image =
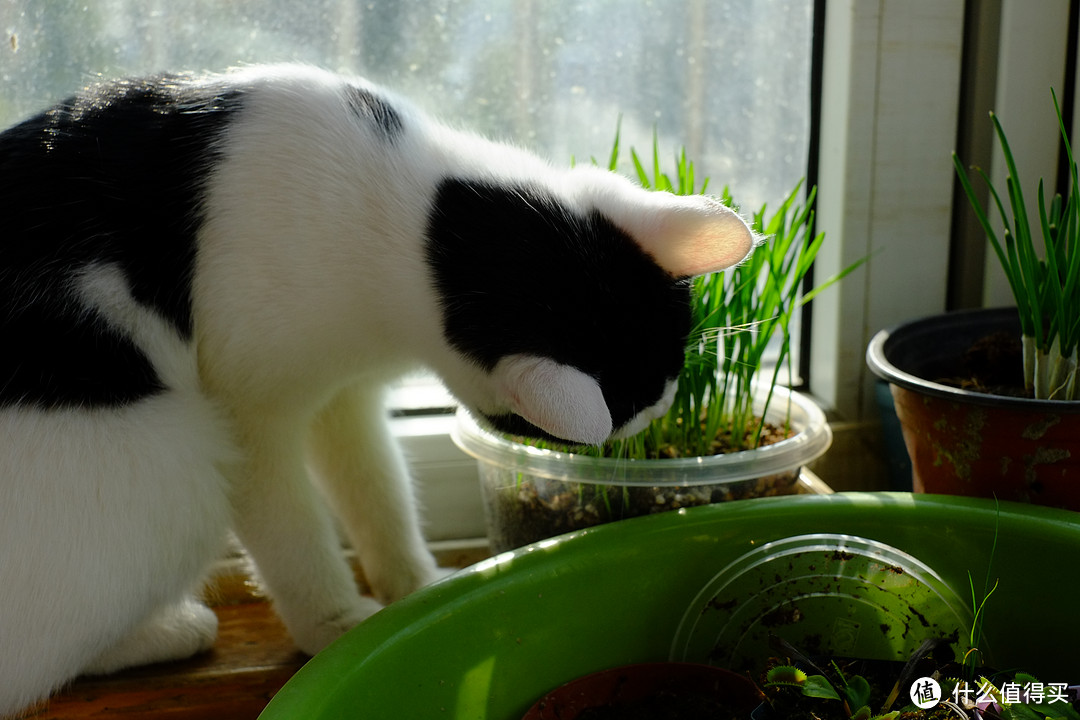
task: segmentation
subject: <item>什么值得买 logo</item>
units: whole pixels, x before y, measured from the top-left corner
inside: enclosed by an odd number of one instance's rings
[[[1003,683],[999,689],[985,679],[972,683],[961,680],[953,686],[948,698],[943,696],[942,688],[934,678],[922,677],[913,682],[909,690],[912,703],[921,709],[928,709],[950,699],[956,705],[962,708],[985,707],[992,705],[1044,705],[1073,702],[1070,696],[1070,686],[1066,683],[1045,683],[1032,680],[1027,682],[1010,681]]]

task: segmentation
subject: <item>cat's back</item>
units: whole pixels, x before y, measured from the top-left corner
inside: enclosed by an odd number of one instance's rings
[[[89,306],[82,285],[87,277],[106,269],[139,306],[150,309],[180,340],[191,341],[195,329],[194,280],[208,214],[244,216],[251,236],[267,237],[256,229],[259,205],[301,217],[297,210],[308,198],[278,196],[302,188],[325,196],[330,187],[303,177],[325,172],[325,164],[343,155],[374,162],[366,146],[390,146],[405,133],[401,112],[370,86],[315,69],[296,66],[268,66],[203,76],[176,74],[100,82],[0,134],[0,337],[7,351],[0,353],[0,407],[27,405],[47,407],[117,405],[160,391],[163,382],[141,343]]]
[[[133,341],[89,311],[79,292],[80,279],[105,266],[119,270],[133,299],[157,312],[181,337],[191,334],[190,283],[201,197],[220,135],[239,106],[237,95],[219,87],[204,87],[181,75],[101,83],[0,134],[0,212],[5,219],[0,237],[0,336],[6,349],[0,358],[0,407],[15,404],[54,406],[111,405],[131,401],[154,391],[161,384],[147,357]]]

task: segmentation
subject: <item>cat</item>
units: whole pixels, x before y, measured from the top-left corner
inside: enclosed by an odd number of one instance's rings
[[[414,367],[433,369],[461,403],[497,429],[586,444],[632,434],[668,408],[689,332],[689,277],[738,264],[756,240],[738,214],[712,199],[650,192],[614,173],[589,167],[562,170],[521,149],[446,127],[375,84],[305,66],[253,66],[210,75],[174,74],[99,82],[0,135],[0,716],[25,709],[76,676],[189,656],[213,645],[217,618],[197,595],[231,528],[242,543],[298,648],[313,654],[383,606],[445,575],[426,549],[406,466],[383,417],[386,384]],[[339,547],[330,507],[355,548],[375,597],[360,595]]]

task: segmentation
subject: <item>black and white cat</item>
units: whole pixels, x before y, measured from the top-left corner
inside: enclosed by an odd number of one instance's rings
[[[406,467],[384,421],[383,387],[418,365],[434,369],[460,401],[499,428],[589,444],[632,433],[668,406],[689,328],[687,277],[739,263],[751,250],[752,234],[735,213],[710,199],[648,192],[614,174],[590,168],[556,169],[528,153],[438,125],[400,100],[364,82],[304,67],[273,66],[200,77],[180,75],[101,83],[0,135],[0,715],[17,712],[77,675],[189,655],[212,645],[216,616],[196,598],[205,572],[234,528],[299,648],[312,654],[381,607],[441,576],[423,541]],[[340,518],[378,598],[361,597],[343,560],[328,507]]]

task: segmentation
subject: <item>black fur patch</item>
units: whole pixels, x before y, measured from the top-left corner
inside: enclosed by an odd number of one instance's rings
[[[241,102],[238,94],[201,90],[175,75],[102,84],[0,134],[0,310],[0,406],[25,403],[48,407],[110,405],[127,402],[162,389],[150,362],[132,342],[108,330],[71,296],[72,278],[88,264],[115,264],[123,271],[134,297],[166,318],[184,339],[192,336],[191,283],[202,193],[220,134]]]
[[[366,123],[371,122],[380,130],[385,140],[392,143],[399,137],[403,129],[403,122],[399,114],[382,98],[362,88],[350,85],[346,87],[346,98],[350,109],[355,116]]]
[[[439,188],[429,223],[427,257],[442,304],[444,332],[449,343],[490,371],[502,357],[523,352],[548,357],[577,368],[598,380],[616,428],[659,399],[667,381],[676,377],[681,369],[690,320],[688,283],[671,278],[635,242],[599,212],[575,214],[544,193],[528,187],[508,187],[448,178]]]
[[[0,407],[29,403],[44,408],[116,406],[130,403],[164,389],[150,361],[132,342],[93,318],[79,317],[58,302],[26,304],[0,320],[0,336],[5,344],[0,356]],[[0,289],[0,302],[7,303],[8,286]]]

